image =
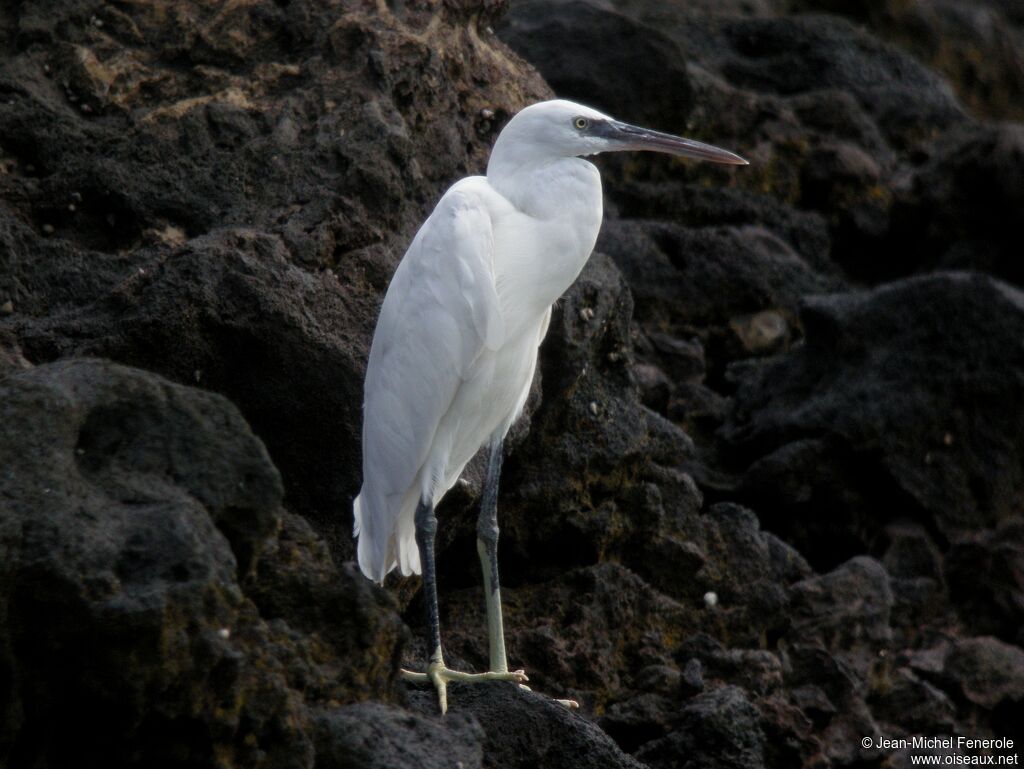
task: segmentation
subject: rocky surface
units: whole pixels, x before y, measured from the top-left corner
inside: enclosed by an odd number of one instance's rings
[[[282,470],[290,507],[315,522],[343,553],[351,537],[334,535],[338,515],[358,489],[361,380],[377,305],[401,251],[429,207],[452,180],[476,170],[486,159],[488,143],[509,113],[549,93],[544,83],[486,32],[496,8],[453,3],[439,16],[419,3],[386,15],[358,3],[261,1],[215,9],[193,2],[157,2],[127,11],[100,1],[6,11],[2,25],[12,48],[0,68],[0,146],[3,150],[0,296],[11,303],[18,347],[33,363],[73,354],[107,357],[222,393],[239,405]]]
[[[733,371],[738,381],[734,410],[722,435],[746,467],[740,493],[774,522],[773,528],[790,533],[808,553],[813,542],[822,550],[843,552],[844,546],[826,547],[831,530],[855,539],[847,546],[860,553],[881,536],[883,526],[901,519],[915,519],[948,540],[963,532],[994,527],[1018,514],[1024,501],[1024,467],[1019,450],[1024,418],[1017,395],[1024,391],[1024,348],[1020,344],[1024,318],[1024,293],[981,274],[937,273],[859,292],[807,299],[802,316],[805,340],[801,348],[771,362]],[[818,515],[822,499],[836,500],[826,521]]]
[[[1024,197],[1024,135],[1020,120],[1024,16],[1017,2],[780,0],[674,3],[628,0],[365,2],[330,0],[223,4],[63,0],[0,10],[0,677],[0,764],[7,766],[516,767],[893,767],[910,765],[907,751],[863,747],[861,739],[912,736],[1020,737],[1024,714],[1024,347],[1024,280],[1014,226]],[[398,666],[422,664],[418,581],[366,582],[352,563],[350,499],[359,487],[360,384],[376,311],[391,272],[419,222],[452,179],[482,170],[490,143],[511,113],[556,91],[629,119],[729,146],[753,161],[734,171],[646,156],[601,157],[608,214],[596,255],[555,310],[529,412],[510,447],[500,498],[501,552],[510,662],[528,668],[536,695],[502,684],[452,688],[452,712],[439,719],[431,691],[397,683]],[[474,468],[440,509],[441,612],[449,662],[477,670],[487,662],[473,522],[479,477]],[[583,707],[570,714],[544,695],[574,696]]]
[[[132,765],[210,766],[221,760],[238,765],[300,766],[313,752],[308,710],[316,704],[363,700],[374,690],[387,699],[393,681],[395,656],[406,635],[390,601],[349,568],[339,569],[302,520],[282,510],[282,478],[236,408],[222,396],[173,384],[151,373],[93,359],[75,358],[11,373],[0,381],[0,453],[4,484],[0,542],[5,557],[0,587],[0,707],[3,713],[0,749],[9,766]],[[280,594],[305,594],[312,606],[287,604]],[[309,615],[317,611],[328,615],[313,623]]]

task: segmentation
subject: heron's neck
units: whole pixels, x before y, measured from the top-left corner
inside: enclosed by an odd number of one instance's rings
[[[488,165],[487,179],[492,188],[499,192],[518,210],[535,218],[544,220],[567,217],[581,223],[586,222],[599,226],[602,213],[602,194],[600,176],[595,166],[579,157],[563,157],[547,159],[519,158],[494,152]]]
[[[487,178],[491,187],[505,198],[519,214],[507,220],[513,229],[510,243],[515,247],[505,248],[499,243],[496,252],[495,265],[499,295],[510,297],[509,317],[521,312],[539,317],[574,281],[590,256],[599,232],[603,215],[601,181],[597,168],[585,160],[572,157],[508,170],[490,165]],[[496,242],[501,240],[500,233],[496,233]]]

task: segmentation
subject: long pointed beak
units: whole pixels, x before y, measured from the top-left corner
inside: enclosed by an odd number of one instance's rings
[[[608,151],[629,150],[647,150],[729,165],[749,165],[748,161],[732,152],[709,144],[616,121],[608,121],[601,128],[601,135],[610,140]]]

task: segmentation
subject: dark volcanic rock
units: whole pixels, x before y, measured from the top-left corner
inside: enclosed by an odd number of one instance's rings
[[[657,29],[596,3],[573,0],[558,2],[514,2],[498,29],[500,38],[536,67],[559,96],[575,100],[605,111],[620,119],[667,130],[685,125],[692,105],[692,95],[686,68],[686,57],[675,42]]]
[[[706,561],[697,576],[697,587],[713,592],[717,598],[707,625],[727,629],[725,635],[738,644],[756,644],[767,635],[776,636],[788,626],[789,602],[787,586],[808,575],[809,568],[800,555],[768,533],[760,531],[759,522],[754,512],[734,504],[721,503],[711,507],[701,521]]]
[[[633,754],[645,743],[664,736],[675,720],[675,704],[672,698],[663,694],[648,692],[612,705],[599,720],[599,725],[622,747]],[[670,694],[679,694],[673,690]]]
[[[636,297],[639,320],[663,327],[669,323],[702,326],[725,323],[736,316],[774,308],[794,312],[802,295],[821,292],[840,285],[814,271],[790,245],[769,230],[758,227],[715,227],[685,228],[659,222],[622,220],[607,223],[600,238],[600,247],[617,261]]]
[[[350,555],[351,498],[357,492],[362,369],[380,297],[400,254],[429,207],[453,180],[483,167],[489,143],[508,115],[549,92],[538,76],[485,31],[501,3],[407,3],[383,15],[342,0],[282,4],[264,0],[218,10],[189,2],[136,5],[120,9],[98,1],[69,2],[4,10],[0,22],[12,45],[0,64],[0,164],[0,306],[12,302],[0,322],[20,342],[23,356],[36,363],[71,355],[100,355],[222,392],[235,401],[263,439],[284,477],[289,505],[315,522],[341,555]]]
[[[733,87],[782,95],[831,90],[851,93],[866,111],[898,142],[908,142],[965,119],[949,85],[907,54],[872,37],[841,18],[825,16],[802,16],[786,18],[736,17],[719,7],[719,15],[695,10],[684,5],[614,0],[610,3],[571,1],[556,4],[539,15],[529,13],[536,3],[516,4],[504,37],[529,58],[533,53],[544,76],[552,82],[571,82],[574,59],[561,54],[564,44],[554,31],[582,18],[618,19],[609,7],[627,18],[617,25],[632,30],[639,24],[678,45],[688,60],[725,78]],[[525,24],[535,33],[528,39],[519,32]],[[592,48],[603,49],[598,32]],[[576,39],[586,39],[587,31],[580,30]],[[725,114],[718,119],[724,122],[734,118]]]
[[[192,3],[150,5],[119,10],[96,0],[56,4],[44,12],[29,8],[5,11],[6,27],[21,45],[0,70],[8,97],[0,111],[0,138],[15,170],[2,180],[7,205],[38,231],[98,250],[111,251],[193,237],[225,224],[248,223],[282,233],[296,262],[312,267],[345,263],[344,254],[379,244],[388,235],[408,232],[441,188],[485,158],[485,143],[502,116],[544,93],[544,85],[520,63],[477,35],[471,16],[487,24],[499,5],[447,3],[438,19],[428,3],[407,3],[394,13],[369,16],[349,1],[295,2],[284,6],[265,0],[220,10]]]
[[[441,720],[425,706],[423,715],[376,703],[360,703],[318,713],[315,722],[315,738],[317,749],[315,769],[392,769],[397,766],[412,769],[446,769],[455,766],[465,769],[481,769],[483,757],[483,731],[474,717],[453,712]],[[488,766],[496,766],[488,755]]]
[[[698,618],[695,613],[650,587],[639,576],[620,566],[608,563],[570,572],[556,581],[503,591],[507,645],[511,668],[526,668],[533,687],[549,695],[577,699],[589,712],[602,707],[606,702],[635,687],[634,676],[647,666],[669,664],[683,634]],[[480,642],[487,632],[480,588],[447,595],[442,601],[442,626],[449,628],[447,647],[454,659],[468,659],[473,670],[486,665],[486,645]]]
[[[873,291],[809,299],[803,313],[807,344],[779,358],[735,372],[741,381],[726,438],[743,456],[756,460],[746,476],[744,494],[771,515],[772,525],[794,532],[800,529],[799,541],[808,545],[818,536],[824,537],[811,550],[813,560],[824,563],[849,547],[828,533],[837,527],[870,546],[884,521],[916,517],[935,525],[948,536],[959,529],[992,526],[1019,510],[1023,470],[1019,439],[1024,426],[1019,394],[1024,386],[1024,351],[1019,344],[1024,330],[1024,296],[993,279],[971,274],[942,274],[896,283]]]
[[[873,559],[863,556],[851,560],[825,575],[811,577],[792,586],[791,599],[791,637],[803,643],[816,638],[865,674],[879,648],[884,650],[891,642],[890,615],[893,602],[889,576],[882,565]]]
[[[635,296],[637,320],[651,342],[637,351],[644,362],[669,375],[663,413],[693,429],[703,407],[694,404],[685,385],[700,383],[702,375],[712,383],[719,383],[723,374],[722,360],[774,352],[794,341],[796,314],[801,295],[837,289],[844,284],[837,278],[815,271],[788,242],[770,229],[754,226],[724,226],[686,227],[659,221],[623,219],[607,222],[599,239],[599,247],[615,259]],[[679,356],[679,344],[694,346],[697,363],[687,365]]]
[[[119,360],[227,394],[236,402],[268,445],[285,474],[289,504],[315,521],[340,553],[352,553],[349,530],[338,525],[347,513],[347,497],[358,490],[359,447],[351,441],[361,426],[362,377],[376,303],[361,290],[327,272],[310,273],[290,263],[283,239],[255,230],[220,230],[216,234],[194,239],[171,256],[137,253],[138,270],[88,306],[43,319],[16,317],[10,319],[22,341],[24,353],[31,361],[66,355],[95,355]]]
[[[889,139],[899,144],[905,144],[963,120],[963,113],[947,84],[906,54],[885,45],[846,22],[826,16],[808,16],[788,19],[755,19],[739,21],[727,26],[725,33],[732,47],[726,56],[712,55],[721,71],[734,83],[743,87],[788,94],[827,89],[837,89],[852,94],[885,131]]]
[[[719,769],[759,768],[765,766],[765,737],[760,725],[760,715],[740,688],[728,686],[697,696],[684,707],[679,717],[678,728],[666,737],[649,743],[638,752],[637,756],[653,769],[673,769],[698,766]]]
[[[975,3],[965,3],[958,0],[925,0],[913,3],[883,2],[862,3],[845,0],[797,0],[791,4],[795,9],[824,11],[845,15],[884,38],[905,48],[949,79],[963,101],[979,114],[996,119],[1022,119],[1024,112],[1024,40],[1018,26],[1024,19],[1024,6],[1017,0],[991,0]]]
[[[954,731],[956,710],[954,702],[941,690],[905,667],[894,672],[880,687],[881,691],[871,700],[872,710],[880,720],[900,724],[909,729],[926,731],[937,726],[949,732]]]
[[[300,677],[333,701],[359,699],[374,691],[385,696],[400,633],[378,597],[359,600],[365,621],[334,639],[361,677],[319,668],[325,657],[285,625],[267,626],[243,590],[262,560],[273,561],[273,540],[282,518],[280,477],[236,409],[221,397],[174,385],[153,375],[94,360],[74,360],[9,374],[0,381],[0,464],[4,469],[4,491],[0,508],[0,542],[5,554],[0,590],[0,680],[4,680],[0,757],[6,765],[208,766],[218,757],[244,764],[260,761],[269,766],[306,766],[313,749],[303,727],[303,706],[296,689]]]
[[[990,711],[1002,706],[1014,706],[1018,712],[1024,711],[1024,652],[1018,647],[1007,644],[991,637],[982,637],[962,640],[955,644],[946,658],[943,675],[956,684],[965,699]]]
[[[506,769],[553,769],[569,766],[585,769],[643,769],[642,765],[627,755],[597,726],[546,697],[519,689],[513,685],[500,683],[483,685],[452,685],[450,713],[467,716],[477,721],[483,729],[484,766]],[[432,713],[436,705],[436,695],[431,691],[419,693],[414,700],[413,706],[421,712]]]
[[[399,653],[408,639],[408,631],[398,616],[392,599],[365,579],[354,562],[337,565],[327,544],[316,535],[305,519],[285,511],[277,537],[270,541],[262,554],[255,574],[242,585],[247,597],[255,604],[262,618],[278,631],[283,639],[279,648],[306,700],[329,703],[371,697],[390,701]],[[344,687],[354,694],[339,697],[338,687]]]
[[[922,524],[900,522],[886,526],[885,537],[888,541],[882,561],[891,575],[891,584],[894,596],[894,624],[905,628],[921,626],[951,613],[946,605],[948,596],[943,571],[943,556],[934,538]]]
[[[783,241],[817,272],[827,275],[838,274],[838,268],[832,260],[829,234],[825,219],[819,214],[794,208],[784,204],[774,197],[733,188],[710,188],[703,185],[664,181],[625,180],[621,183],[606,185],[608,194],[614,197],[617,212],[622,219],[663,220],[694,228],[718,227],[722,228],[752,225],[770,232]],[[606,222],[603,232],[610,232],[611,222]]]
[[[784,678],[789,699],[800,711],[798,718],[780,718],[777,712],[769,722],[783,735],[791,750],[806,757],[821,749],[835,764],[844,765],[863,760],[867,754],[859,745],[863,736],[876,733],[873,715],[867,703],[867,685],[878,677],[877,667],[893,644],[890,622],[893,598],[889,575],[876,560],[860,556],[823,575],[810,577],[791,587],[791,627],[780,645]],[[799,715],[815,723],[817,740],[808,740],[800,723]]]
[[[1009,519],[994,529],[962,534],[953,542],[945,559],[944,577],[949,587],[951,599],[963,621],[978,632],[994,634],[1009,642],[1024,646],[1024,521],[1019,516]]]
[[[1024,125],[1004,124],[951,132],[926,148],[928,159],[915,173],[909,189],[898,196],[893,212],[892,232],[887,235],[892,252],[910,255],[918,264],[953,269],[975,269],[991,273],[1019,285],[1024,285],[1024,262],[1021,258],[1020,240],[1013,226],[1008,226],[1024,207]]]

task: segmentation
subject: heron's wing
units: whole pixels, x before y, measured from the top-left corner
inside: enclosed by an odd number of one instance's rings
[[[365,383],[363,441],[363,487],[355,510],[360,564],[367,575],[378,580],[399,561],[404,572],[418,570],[418,555],[413,551],[403,560],[398,552],[403,543],[393,541],[398,520],[407,503],[411,489],[431,447],[436,429],[475,360],[485,348],[498,349],[506,335],[494,283],[492,221],[483,192],[474,187],[474,180],[465,180],[449,190],[420,230],[394,275],[383,304],[372,344]]]

